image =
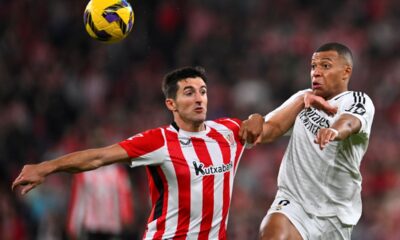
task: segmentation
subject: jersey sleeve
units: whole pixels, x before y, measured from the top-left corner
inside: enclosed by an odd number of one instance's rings
[[[149,130],[145,132],[137,134],[123,141],[119,142],[120,146],[125,149],[131,159],[131,167],[143,166],[152,165],[157,165],[162,163],[165,159],[165,155],[163,154],[165,143],[165,138],[164,134],[163,129],[159,128],[160,129],[155,129]]]
[[[239,132],[242,121],[240,119],[234,118],[221,118],[214,121],[225,126],[233,132],[235,140],[238,144],[242,145],[242,144],[239,137]]]
[[[353,94],[348,94],[339,108],[339,114],[350,114],[358,118],[361,123],[361,127],[360,132],[367,133],[369,134],[371,129],[372,124],[375,111],[375,109],[372,101],[367,94],[360,92],[353,92]]]

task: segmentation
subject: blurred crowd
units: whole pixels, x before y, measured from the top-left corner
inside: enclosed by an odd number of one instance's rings
[[[102,44],[90,38],[83,27],[83,11],[88,1],[69,0],[17,1],[0,1],[0,240],[49,239],[67,239],[66,226],[72,176],[68,174],[51,175],[41,186],[24,196],[10,190],[11,183],[24,164],[41,162],[74,151],[115,143],[143,130],[171,123],[171,114],[165,109],[160,87],[163,75],[174,68],[190,65],[202,65],[209,76],[209,119],[232,116],[244,119],[252,112],[268,113],[296,91],[310,87],[310,57],[317,47],[326,42],[338,41],[350,47],[355,57],[354,73],[350,85],[351,89],[366,92],[374,102],[376,110],[369,149],[361,164],[363,179],[363,215],[353,234],[354,240],[400,240],[400,100],[400,1],[392,0],[318,0],[246,0],[163,0],[129,1],[135,12],[135,24],[129,36],[119,44]],[[247,150],[242,158],[235,184],[228,228],[229,240],[256,239],[259,225],[274,197],[278,169],[288,139],[284,138],[275,143]],[[132,184],[135,219],[128,231],[132,239],[141,237],[150,210],[145,169],[127,169]]]

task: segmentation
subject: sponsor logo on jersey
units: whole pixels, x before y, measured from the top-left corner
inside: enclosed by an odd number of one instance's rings
[[[222,164],[218,166],[211,166],[205,167],[203,163],[199,163],[195,161],[193,161],[193,164],[195,171],[196,176],[201,175],[213,175],[215,174],[227,172],[231,170],[233,166],[233,164],[234,163],[230,162],[227,164]]]
[[[308,131],[309,130],[312,134],[316,135],[320,128],[328,128],[330,127],[329,120],[322,116],[314,109],[304,109],[300,114],[299,116]]]

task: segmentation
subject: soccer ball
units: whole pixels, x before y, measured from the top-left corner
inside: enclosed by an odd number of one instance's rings
[[[97,40],[104,42],[111,43],[122,40],[128,35],[132,28],[134,21],[134,14],[132,9],[129,3],[125,0],[91,0],[87,5],[84,14],[84,22],[86,30],[91,37]]]

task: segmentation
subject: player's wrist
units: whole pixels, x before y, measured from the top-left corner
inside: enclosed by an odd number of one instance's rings
[[[338,130],[331,127],[329,128],[328,129],[334,133],[334,139],[336,139],[339,135],[339,131]]]
[[[250,115],[249,116],[248,118],[249,120],[254,118],[261,119],[264,121],[264,117],[260,114],[258,113],[254,113]]]

